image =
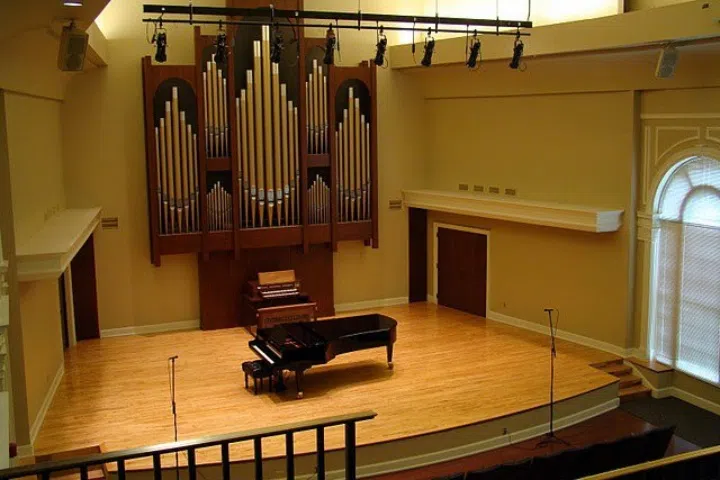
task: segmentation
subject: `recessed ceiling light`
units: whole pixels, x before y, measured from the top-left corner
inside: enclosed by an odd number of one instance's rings
[[[82,7],[83,5],[83,1],[81,0],[63,0],[63,2],[64,6],[73,7]]]

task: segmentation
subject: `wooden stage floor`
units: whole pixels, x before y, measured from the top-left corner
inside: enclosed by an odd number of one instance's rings
[[[549,337],[435,305],[422,303],[374,310],[394,317],[399,323],[393,370],[387,368],[384,347],[341,355],[327,365],[310,368],[304,379],[305,398],[297,401],[292,380],[284,394],[254,394],[244,389],[241,362],[256,358],[247,345],[250,335],[242,328],[211,331],[193,331],[144,336],[117,337],[83,342],[66,352],[65,374],[34,445],[38,455],[97,445],[108,451],[172,441],[173,434],[168,381],[168,356],[177,355],[177,401],[180,440],[371,409],[378,413],[376,419],[358,424],[358,446],[440,431],[514,414],[548,404]],[[559,340],[556,367],[556,400],[571,398],[614,382],[618,379],[593,368],[589,364],[615,359],[614,355]],[[314,433],[297,435],[295,451],[299,454],[315,451]],[[330,428],[326,434],[326,449],[343,448],[342,428]],[[284,439],[264,442],[265,456],[284,456]],[[251,458],[251,445],[236,445],[231,450],[232,460]],[[198,463],[218,460],[218,450],[198,451]]]

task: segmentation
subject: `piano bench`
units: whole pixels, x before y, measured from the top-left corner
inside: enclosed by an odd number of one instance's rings
[[[245,381],[245,388],[248,389],[248,376],[252,377],[254,394],[258,393],[257,384],[257,380],[260,379],[260,390],[262,391],[264,384],[264,378],[270,378],[269,383],[269,390],[272,391],[272,369],[269,363],[263,360],[256,360],[254,361],[247,361],[242,363],[242,369],[244,373]]]

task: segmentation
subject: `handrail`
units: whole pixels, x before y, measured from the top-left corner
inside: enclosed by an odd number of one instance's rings
[[[40,475],[44,478],[49,478],[49,473],[80,468],[82,479],[84,470],[86,475],[88,466],[117,462],[124,476],[124,461],[151,456],[155,459],[163,454],[188,451],[220,445],[224,449],[230,444],[253,440],[257,445],[262,438],[285,435],[289,443],[292,439],[292,435],[297,432],[312,430],[317,430],[319,437],[326,427],[345,425],[346,439],[346,447],[352,445],[353,453],[346,452],[346,458],[350,454],[353,460],[351,478],[355,478],[354,466],[355,430],[355,422],[373,419],[378,414],[372,410],[354,413],[285,424],[277,426],[259,428],[236,433],[224,434],[129,449],[112,452],[95,454],[63,460],[46,462],[0,470],[0,480],[7,480],[32,475]],[[322,452],[318,449],[318,456],[324,453],[324,447]],[[228,460],[223,454],[223,464]],[[290,448],[288,457],[292,457],[292,452]],[[352,439],[348,438],[348,433],[352,434]],[[258,461],[256,447],[256,464]],[[292,460],[287,458],[290,465]],[[260,469],[260,479],[262,474]]]
[[[666,457],[656,460],[647,462],[589,476],[583,478],[580,480],[605,480],[619,478],[628,475],[646,471],[658,469],[671,465],[695,460],[714,455],[720,454],[720,445],[716,446]]]

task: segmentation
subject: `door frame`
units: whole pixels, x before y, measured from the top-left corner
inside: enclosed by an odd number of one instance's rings
[[[491,311],[490,304],[490,267],[491,237],[490,230],[467,226],[450,224],[439,222],[433,222],[433,257],[432,280],[432,297],[429,299],[431,303],[438,304],[438,269],[439,263],[438,242],[438,233],[440,228],[462,231],[486,236],[486,242],[487,246],[486,251],[486,277],[485,281],[486,287],[486,307],[485,318],[487,318],[488,312]]]

